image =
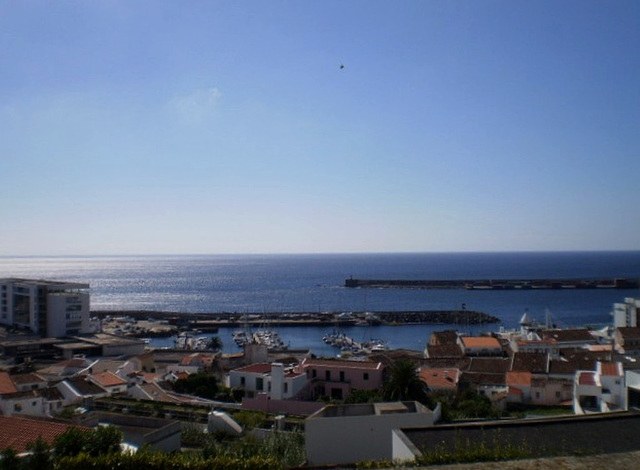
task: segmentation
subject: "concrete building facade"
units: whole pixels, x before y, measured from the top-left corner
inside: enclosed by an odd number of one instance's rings
[[[402,428],[421,428],[431,426],[439,419],[440,408],[432,411],[417,402],[395,402],[387,403],[345,405],[329,405],[305,420],[305,443],[308,462],[311,466],[349,464],[363,461],[393,459],[392,430]]]
[[[340,400],[344,399],[354,390],[378,390],[382,388],[383,382],[383,364],[379,362],[357,361],[305,358],[300,366],[311,382],[312,398],[327,397]]]
[[[614,328],[629,327],[636,327],[640,326],[638,319],[640,312],[640,299],[632,298],[625,298],[623,303],[614,303],[613,310],[611,314],[613,318],[613,324]]]
[[[0,279],[0,324],[28,329],[43,337],[59,337],[89,332],[89,284],[78,283],[10,278]]]

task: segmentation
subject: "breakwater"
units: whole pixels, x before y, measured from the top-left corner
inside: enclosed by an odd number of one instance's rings
[[[329,326],[386,325],[435,324],[468,325],[475,325],[496,323],[501,320],[494,316],[476,311],[464,310],[425,310],[403,311],[349,312],[293,312],[233,313],[227,312],[199,314],[155,311],[126,310],[110,311],[92,311],[91,314],[100,318],[127,317],[137,320],[162,320],[177,326],[187,326],[193,328],[206,329],[222,327],[263,326],[275,326],[279,327],[294,326]]]
[[[408,288],[431,289],[460,289],[483,290],[498,290],[511,289],[516,290],[543,289],[634,289],[640,287],[640,279],[621,278],[557,279],[482,279],[460,280],[386,280],[358,279],[350,278],[345,280],[345,287],[352,288]]]

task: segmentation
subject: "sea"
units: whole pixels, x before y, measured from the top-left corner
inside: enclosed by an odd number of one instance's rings
[[[386,341],[390,347],[423,350],[431,332],[453,328],[470,335],[501,329],[516,328],[524,312],[541,323],[548,317],[559,327],[602,327],[610,325],[613,304],[629,297],[640,298],[639,289],[543,290],[464,290],[373,288],[345,288],[344,281],[350,277],[365,279],[408,279],[431,280],[441,279],[640,278],[640,251],[592,251],[584,252],[327,254],[257,255],[57,256],[0,257],[0,277],[13,277],[81,282],[91,284],[91,309],[112,311],[133,310],[164,311],[185,313],[342,312],[428,310],[457,310],[463,307],[499,317],[500,323],[480,326],[458,325],[421,325],[349,327],[341,331],[358,341],[374,338]],[[322,327],[282,327],[277,331],[291,349],[308,349],[320,356],[336,356],[338,352],[323,342],[322,337],[333,329]],[[218,333],[226,352],[237,352],[231,329],[221,328]],[[173,338],[153,339],[155,346],[171,346]]]

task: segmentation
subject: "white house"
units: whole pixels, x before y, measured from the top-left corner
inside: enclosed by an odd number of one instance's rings
[[[261,363],[246,366],[230,371],[229,376],[229,387],[243,389],[247,397],[252,398],[259,393],[267,393],[270,398],[276,400],[290,399],[295,397],[307,384],[308,379],[306,373],[297,372],[293,367],[286,367],[280,363]]]
[[[179,363],[171,364],[166,367],[167,372],[172,372],[176,373],[185,372],[188,374],[200,373],[210,369],[213,363],[214,356],[210,354],[194,353],[185,356],[181,358]]]
[[[606,412],[627,409],[627,392],[624,380],[624,372],[621,363],[615,362],[598,362],[596,371],[577,371],[574,382],[574,412],[577,414],[585,414],[591,412]]]
[[[56,389],[48,388],[46,382],[40,377],[35,374],[20,374],[11,376],[5,372],[0,372],[0,412],[7,417],[16,414],[35,416],[51,416],[52,412],[58,411],[62,406],[62,396],[58,393]]]
[[[22,414],[32,416],[46,416],[44,400],[41,394],[37,390],[32,391],[18,392],[11,394],[2,395],[0,398],[0,409],[4,416],[10,416],[14,414]]]
[[[109,394],[126,393],[127,389],[128,381],[109,371],[102,372],[88,375],[87,379],[109,392]]]
[[[89,381],[82,377],[75,377],[73,378],[68,378],[56,384],[55,387],[63,396],[65,405],[75,404],[79,403],[88,398],[98,398],[108,396],[109,392],[96,384]]]
[[[525,353],[539,353],[546,354],[551,358],[556,359],[560,357],[560,347],[555,339],[551,338],[543,340],[539,339],[530,339],[514,338],[510,343],[511,348],[514,352]]]
[[[18,391],[22,391],[37,390],[44,389],[48,387],[48,382],[42,377],[37,374],[33,373],[25,373],[21,374],[16,374],[11,376],[11,379],[16,387]]]

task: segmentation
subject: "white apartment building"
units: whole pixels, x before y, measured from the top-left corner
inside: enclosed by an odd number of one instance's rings
[[[75,335],[89,332],[89,284],[79,283],[11,278],[0,279],[0,324],[25,328],[43,337],[60,337],[68,335]]]
[[[640,299],[630,298],[625,298],[623,303],[614,303],[611,314],[613,318],[613,324],[614,328],[631,327],[636,327],[640,326],[638,319],[640,312]]]

